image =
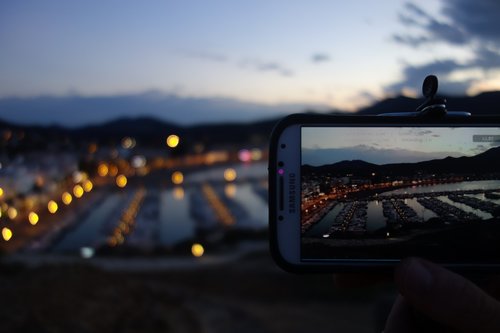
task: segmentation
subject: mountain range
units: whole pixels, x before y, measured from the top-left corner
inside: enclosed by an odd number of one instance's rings
[[[93,125],[97,125],[123,118],[152,118],[182,126],[190,126],[198,124],[211,124],[223,122],[247,122],[279,117],[289,113],[298,112],[311,108],[321,111],[327,110],[325,106],[300,104],[266,104],[242,101],[236,99],[212,97],[213,98],[184,97],[176,95],[152,91],[138,94],[106,96],[45,96],[26,98],[14,97],[0,98],[0,119],[18,124],[29,125],[57,125],[72,128]]]
[[[75,142],[92,140],[117,142],[125,136],[132,136],[145,145],[154,145],[164,141],[164,137],[169,133],[177,133],[185,137],[190,142],[201,142],[205,144],[233,144],[250,143],[256,145],[266,144],[273,127],[280,118],[286,114],[308,110],[307,106],[294,104],[269,106],[228,99],[192,99],[156,93],[148,93],[139,95],[119,96],[114,98],[98,97],[70,97],[6,98],[0,99],[0,130],[7,129],[23,131],[37,137],[39,141],[59,141],[73,138]],[[490,92],[471,97],[449,97],[448,109],[458,111],[463,110],[478,114],[500,114],[500,92]],[[362,115],[372,115],[389,112],[413,111],[420,104],[421,100],[401,96],[378,102],[355,113]],[[51,121],[35,121],[50,115],[51,119],[60,118],[72,122],[70,127]],[[92,123],[92,119],[97,119],[96,115],[106,113],[105,118],[110,120],[100,123]],[[132,116],[138,110],[144,110],[144,116]],[[198,119],[198,123],[188,122],[194,118]],[[69,116],[69,110],[74,112],[75,116]],[[338,110],[329,113],[343,113]]]
[[[449,157],[414,163],[395,163],[379,165],[360,160],[346,160],[331,164],[320,166],[303,165],[301,169],[302,175],[321,174],[328,174],[339,177],[347,174],[351,174],[355,177],[370,178],[374,174],[378,177],[383,177],[388,176],[392,177],[405,176],[412,176],[418,174],[473,174],[478,175],[486,173],[500,173],[500,147],[495,147],[489,149],[482,153],[469,157]]]

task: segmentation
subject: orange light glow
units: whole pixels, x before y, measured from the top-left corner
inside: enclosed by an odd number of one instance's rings
[[[47,207],[49,212],[53,214],[55,214],[56,213],[58,209],[58,205],[55,201],[51,200],[48,203]]]
[[[5,241],[9,241],[12,238],[13,234],[11,230],[9,228],[5,227],[2,230],[2,236]]]
[[[83,188],[85,192],[90,192],[93,188],[93,183],[89,180],[85,180],[87,181],[84,181],[82,185],[83,185]]]
[[[80,185],[75,185],[73,188],[73,193],[76,198],[81,198],[83,196],[84,192],[84,190],[82,186]]]
[[[118,172],[118,167],[115,165],[110,165],[109,168],[109,175],[113,177],[117,176]]]
[[[116,183],[118,187],[123,188],[126,186],[128,181],[126,176],[122,175],[118,175],[116,179]]]
[[[180,141],[180,139],[178,135],[172,134],[173,135],[169,135],[166,140],[166,143],[168,147],[173,148],[177,147]]]
[[[184,180],[184,177],[182,173],[183,172],[177,171],[172,174],[171,179],[174,184],[178,185],[182,184]]]
[[[94,154],[97,150],[97,148],[98,148],[96,143],[91,143],[88,147],[88,151],[90,154]]]
[[[109,169],[107,165],[108,164],[102,163],[100,164],[99,164],[97,172],[98,172],[99,176],[104,177],[108,175]]]
[[[197,243],[194,243],[191,248],[191,253],[192,251],[193,256],[198,257],[204,256],[203,255],[205,251],[204,248],[201,244]]]
[[[35,225],[39,222],[39,218],[38,214],[34,212],[30,212],[28,216],[28,219],[31,225]]]
[[[183,199],[185,194],[183,188],[181,187],[175,187],[173,193],[173,197],[177,200],[181,200]]]
[[[235,170],[231,168],[229,168],[224,171],[224,179],[229,182],[231,182],[235,180],[237,176],[237,174]]]
[[[17,217],[18,213],[17,209],[13,207],[9,207],[7,211],[7,214],[10,219],[13,220]]]
[[[224,191],[226,196],[230,198],[234,198],[235,197],[237,192],[236,185],[234,184],[226,184]]]
[[[69,205],[72,201],[72,197],[70,193],[66,192],[65,191],[62,195],[62,201],[65,205]]]

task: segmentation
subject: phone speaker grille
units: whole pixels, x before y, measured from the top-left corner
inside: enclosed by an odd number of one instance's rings
[[[280,176],[279,179],[279,210],[282,211],[284,210],[284,180],[282,176]]]

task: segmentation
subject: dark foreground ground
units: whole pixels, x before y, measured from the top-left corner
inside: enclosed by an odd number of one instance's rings
[[[284,272],[277,268],[267,254],[263,252],[249,255],[229,263],[184,269],[141,272],[121,270],[108,270],[83,263],[45,265],[34,268],[27,268],[19,264],[4,264],[0,266],[0,332],[83,332],[235,332],[239,333],[280,332],[380,332],[395,293],[393,286],[389,284],[360,288],[340,289],[335,287],[332,275],[295,275]]]

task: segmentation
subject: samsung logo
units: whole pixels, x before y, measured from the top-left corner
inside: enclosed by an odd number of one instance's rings
[[[296,196],[296,177],[294,173],[290,173],[289,175],[288,182],[288,210],[289,214],[295,214],[296,212],[296,204],[295,200]]]

